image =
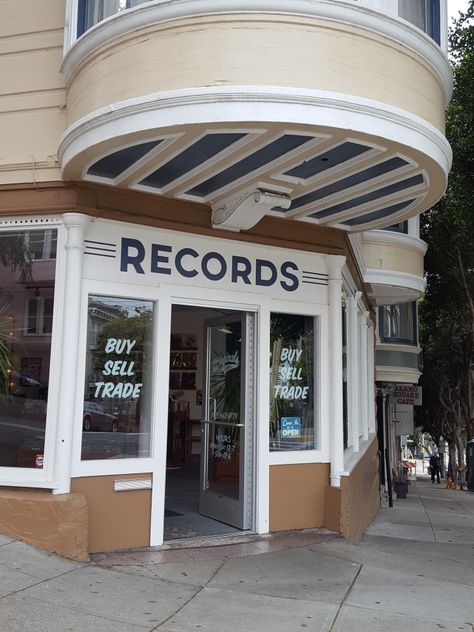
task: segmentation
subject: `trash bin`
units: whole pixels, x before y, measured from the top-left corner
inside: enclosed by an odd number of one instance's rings
[[[470,440],[467,444],[467,466],[468,474],[467,487],[469,492],[474,492],[474,440]]]
[[[407,497],[408,487],[408,483],[406,475],[402,475],[394,477],[393,482],[393,487],[398,499],[403,499]]]

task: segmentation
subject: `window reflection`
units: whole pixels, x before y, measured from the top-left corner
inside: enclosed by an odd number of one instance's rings
[[[149,301],[90,295],[88,303],[88,326],[85,382],[84,389],[82,455],[82,460],[139,457],[149,456],[152,337],[153,303]]]
[[[53,229],[15,232],[0,232],[0,466],[43,468],[47,401],[49,381],[51,339],[53,316],[57,231]]]

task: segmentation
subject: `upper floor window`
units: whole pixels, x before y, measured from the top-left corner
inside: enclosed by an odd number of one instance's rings
[[[440,45],[441,28],[440,24],[441,20],[440,0],[352,0],[354,5],[374,10],[384,14],[400,17],[412,23],[426,33]],[[110,17],[143,4],[150,0],[71,0],[71,6],[76,14],[71,21],[75,32],[73,39],[80,36],[97,24]],[[167,5],[173,1],[168,0]]]
[[[383,228],[383,230],[400,233],[404,234],[408,234],[408,221],[406,220]]]
[[[107,18],[120,12],[142,4],[149,0],[79,0],[78,5],[77,38],[96,24]]]
[[[390,305],[386,305],[379,307],[379,333],[381,342],[409,344],[417,345],[417,319],[416,302],[408,303]]]
[[[399,16],[413,24],[426,33],[440,45],[440,0],[398,0],[398,10]]]

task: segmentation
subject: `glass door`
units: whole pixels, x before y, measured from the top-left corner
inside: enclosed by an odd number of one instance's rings
[[[201,422],[201,479],[199,505],[199,513],[241,529],[251,529],[252,451],[253,379],[253,315],[241,312],[206,322],[205,401],[204,418]]]

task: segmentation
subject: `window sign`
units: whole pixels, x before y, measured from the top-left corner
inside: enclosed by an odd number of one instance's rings
[[[301,438],[301,417],[282,417],[280,420],[280,436],[283,438],[296,438],[294,437]]]
[[[88,306],[88,335],[85,389],[82,423],[83,427],[82,460],[139,457],[149,456],[152,336],[153,302],[101,296],[90,296]]]
[[[273,313],[271,319],[270,362],[270,450],[275,451],[315,449],[314,390],[315,383],[314,364],[314,317],[287,314]]]

